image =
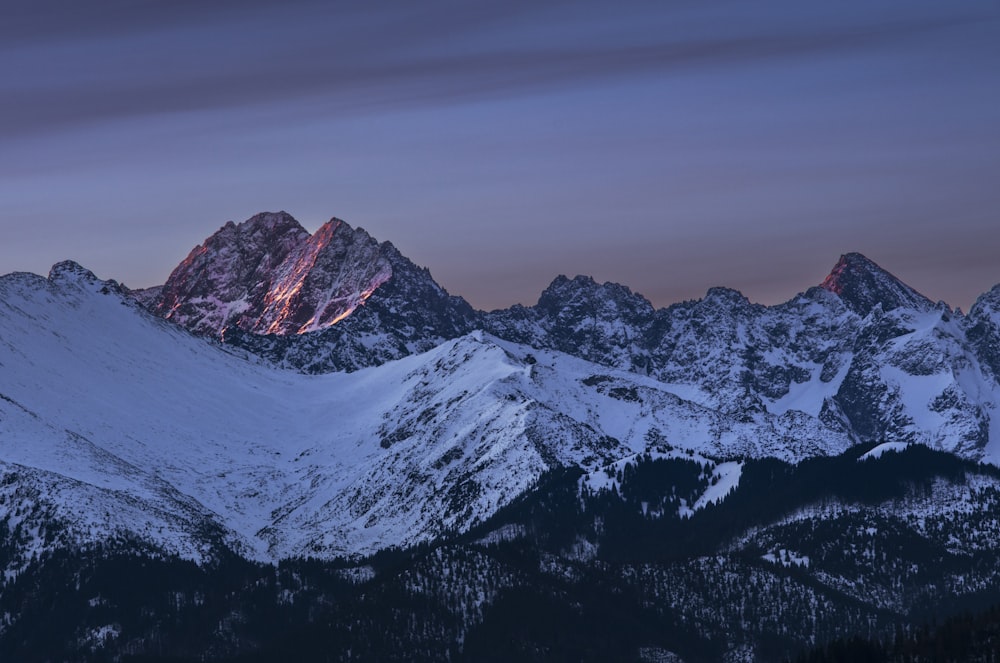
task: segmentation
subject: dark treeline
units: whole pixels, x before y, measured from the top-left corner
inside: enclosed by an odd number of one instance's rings
[[[276,565],[254,563],[221,549],[202,566],[151,550],[134,541],[119,541],[85,550],[53,549],[3,581],[0,591],[0,661],[501,661],[637,661],[678,656],[689,663],[717,661],[736,651],[761,661],[973,661],[996,649],[997,611],[987,606],[1000,603],[1000,566],[997,537],[983,536],[982,549],[956,550],[955,543],[1000,521],[993,495],[985,493],[983,506],[954,514],[927,514],[921,529],[877,505],[910,504],[932,494],[936,485],[964,486],[970,473],[993,477],[998,472],[917,446],[873,461],[857,461],[865,449],[793,465],[772,460],[745,461],[738,487],[730,498],[692,513],[688,509],[715,479],[711,464],[691,458],[654,459],[648,455],[611,470],[614,488],[603,491],[582,490],[580,470],[556,470],[540,479],[535,489],[465,535],[406,550],[391,549],[365,560],[289,560]],[[798,510],[831,504],[844,506],[832,515],[811,512],[782,520]]]
[[[824,646],[801,654],[795,659],[795,663],[995,663],[1000,660],[1000,606],[994,606],[980,613],[967,613],[949,618],[939,626],[925,625],[908,634],[900,631],[890,640],[871,639],[858,636],[833,641]]]

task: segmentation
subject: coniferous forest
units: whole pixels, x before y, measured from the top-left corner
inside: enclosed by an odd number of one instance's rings
[[[618,660],[905,661],[988,660],[996,649],[1000,598],[1000,497],[994,487],[999,471],[919,447],[861,462],[862,446],[838,457],[813,459],[794,465],[772,460],[744,461],[739,486],[727,498],[692,511],[683,508],[715,480],[708,464],[695,458],[642,456],[606,469],[612,484],[596,489],[583,482],[579,470],[559,470],[544,476],[536,489],[471,531],[434,544],[352,560],[287,560],[277,565],[253,563],[220,547],[212,560],[200,566],[126,539],[84,549],[54,548],[7,577],[0,592],[0,661],[267,661],[276,660],[485,661]],[[947,510],[961,501],[977,507]]]

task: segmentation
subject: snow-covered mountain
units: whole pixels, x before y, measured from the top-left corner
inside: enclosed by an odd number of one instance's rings
[[[119,554],[176,569],[174,556],[212,568],[268,569],[232,560],[356,557],[428,542],[432,552],[387,577],[369,565],[303,567],[288,585],[262,580],[212,596],[245,596],[267,585],[278,613],[301,600],[365,611],[367,591],[307,598],[324,575],[364,584],[379,574],[382,590],[425,598],[449,615],[440,633],[410,624],[394,645],[406,653],[425,636],[436,642],[429,658],[449,659],[448,642],[462,642],[490,622],[490,611],[512,609],[505,591],[544,591],[602,605],[588,577],[641,598],[637,617],[652,607],[670,624],[695,624],[703,641],[727,641],[716,656],[751,661],[778,632],[791,638],[771,653],[868,628],[883,634],[927,603],[974,598],[996,585],[997,469],[967,460],[1000,464],[1000,285],[979,298],[967,315],[933,303],[858,253],[844,255],[821,284],[776,307],[753,304],[737,291],[713,287],[704,298],[660,309],[622,285],[559,276],[533,305],[481,313],[448,293],[392,246],[334,219],[312,236],[284,212],[227,225],[191,253],[163,286],[134,292],[68,261],[54,265],[48,277],[19,273],[0,277],[0,571],[0,647],[23,647],[34,615],[17,607],[20,596],[47,597],[68,584],[96,586],[79,615],[129,614],[126,603],[104,604],[117,585],[83,570],[90,564],[129,567]],[[67,631],[69,651],[97,651],[131,628],[139,639],[114,645],[124,652],[150,652],[162,626],[113,623]],[[232,620],[249,619],[253,608],[228,606],[209,639],[230,652],[254,650],[255,637],[234,638]],[[199,610],[204,597],[181,572],[167,606],[147,609],[160,616]],[[655,660],[692,638],[687,625],[653,648],[634,641]],[[366,626],[380,634],[392,619],[382,616]],[[350,645],[369,646],[374,638],[358,632]]]
[[[71,262],[54,266],[48,280],[20,273],[3,278],[0,324],[4,346],[0,441],[4,466],[16,475],[59,486],[59,491],[41,491],[41,503],[56,499],[53,510],[77,539],[104,536],[130,516],[118,504],[135,505],[135,519],[121,526],[172,551],[187,554],[198,548],[195,535],[208,529],[223,533],[226,544],[253,557],[355,553],[417,542],[469,524],[526,489],[551,461],[605,460],[618,452],[599,433],[568,424],[548,449],[529,437],[529,430],[560,426],[557,414],[506,387],[528,369],[500,347],[480,336],[443,345],[427,355],[356,373],[311,377],[256,365],[135,308],[115,289]]]
[[[968,319],[915,294],[903,299],[896,288],[886,293],[887,309],[877,304],[863,315],[855,311],[878,296],[876,289],[864,289],[864,283],[899,283],[860,256],[846,256],[843,261],[862,265],[860,276],[844,270],[823,282],[830,287],[848,281],[840,296],[826,288],[814,288],[782,305],[767,307],[752,304],[735,291],[714,287],[704,298],[655,311],[643,299],[614,284],[598,285],[587,279],[557,279],[535,307],[493,312],[484,316],[484,327],[496,335],[537,347],[549,347],[658,379],[683,397],[735,416],[796,413],[812,416],[858,441],[898,440],[917,441],[979,459],[995,457],[990,428],[997,401],[997,328],[978,306]]]
[[[537,347],[554,348],[622,369],[654,377],[687,398],[737,417],[758,413],[810,415],[857,441],[899,440],[920,442],[977,459],[1000,459],[1000,429],[992,429],[997,419],[1000,331],[993,313],[996,289],[981,298],[967,318],[943,304],[935,305],[859,254],[846,254],[822,283],[782,305],[767,307],[751,303],[737,291],[713,287],[704,298],[656,310],[643,298],[614,283],[600,285],[587,278],[556,279],[533,308],[516,307],[483,315],[484,327],[499,336]]]
[[[656,379],[682,398],[749,422],[758,414],[790,416],[834,430],[854,441],[914,440],[977,459],[998,458],[999,427],[993,435],[1000,368],[1000,327],[996,322],[995,291],[983,296],[967,317],[941,303],[936,305],[860,254],[846,253],[819,285],[783,304],[770,307],[753,304],[734,289],[711,288],[704,298],[656,310],[645,298],[621,285],[560,276],[544,291],[535,306],[476,313],[462,298],[451,296],[394,248],[334,219],[311,237],[289,215],[280,213],[258,215],[239,225],[228,224],[190,254],[162,288],[138,295],[154,312],[199,333],[220,334],[227,344],[248,350],[275,365],[310,373],[361,369],[427,350],[480,329],[511,342],[567,353],[592,362]]]
[[[39,524],[57,522],[68,541],[130,536],[189,557],[203,556],[220,543],[259,559],[365,554],[387,546],[405,546],[467,529],[526,492],[542,474],[556,467],[595,468],[637,454],[664,448],[688,450],[714,458],[775,457],[790,461],[841,452],[857,441],[919,442],[975,460],[1000,461],[997,370],[1000,363],[1000,289],[982,296],[967,317],[924,298],[859,254],[844,255],[821,285],[777,307],[754,305],[736,291],[713,287],[703,299],[659,309],[621,285],[558,277],[534,306],[483,313],[452,297],[393,247],[335,220],[310,237],[288,214],[260,214],[240,225],[228,224],[190,254],[162,288],[135,293],[69,262],[56,265],[47,279],[21,273],[0,279],[0,461],[13,478],[6,526],[19,530],[24,554],[48,537]]]
[[[528,490],[543,473],[557,467],[595,467],[656,447],[690,448],[718,456],[771,455],[789,459],[839,452],[850,444],[847,436],[806,415],[758,413],[741,419],[683,399],[659,381],[552,351],[531,348],[475,331],[425,352],[355,372],[309,376],[249,361],[229,347],[195,336],[142,310],[115,282],[103,282],[75,263],[59,263],[47,278],[16,273],[0,279],[0,335],[6,348],[0,369],[0,461],[12,487],[4,522],[21,533],[19,559],[46,542],[46,531],[77,543],[124,535],[188,557],[201,558],[219,543],[257,559],[370,553],[390,545],[409,545],[467,529]]]

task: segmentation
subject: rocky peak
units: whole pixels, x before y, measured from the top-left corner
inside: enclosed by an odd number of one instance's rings
[[[83,267],[74,261],[70,260],[64,260],[52,266],[48,275],[48,281],[55,283],[95,283],[99,280],[91,271]]]
[[[710,287],[705,296],[699,303],[703,306],[719,306],[731,309],[736,309],[753,306],[748,298],[737,290],[725,287]]]
[[[969,320],[991,319],[995,318],[1000,320],[1000,284],[997,284],[987,292],[979,296],[969,311],[968,316]]]
[[[934,306],[931,301],[911,288],[867,258],[859,253],[849,253],[841,256],[831,272],[819,286],[838,295],[849,308],[859,315],[864,316],[879,304],[885,312],[900,308],[911,308],[921,310],[929,310]]]
[[[276,283],[265,296],[264,310],[256,320],[248,320],[238,326],[249,331],[280,334],[300,333],[317,330],[334,324],[351,313],[392,276],[392,270],[385,255],[386,248],[360,228],[356,229],[335,217],[325,224],[291,253],[277,271]]]
[[[577,314],[594,316],[599,318],[630,317],[638,316],[647,317],[652,315],[654,310],[652,304],[642,296],[619,284],[610,282],[599,284],[591,277],[579,275],[571,279],[561,274],[544,290],[539,299],[537,308],[549,315],[561,315],[574,310]]]
[[[292,217],[284,212],[272,213],[266,212],[258,214],[239,224],[230,221],[191,252],[188,257],[177,269],[184,271],[185,262],[200,263],[199,257],[206,256],[211,260],[223,263],[228,267],[236,267],[245,272],[279,263],[293,248],[309,238],[309,233]],[[204,265],[198,264],[197,269]]]
[[[127,295],[127,289],[114,280],[101,280],[86,268],[71,260],[67,260],[54,264],[48,275],[48,282],[59,288],[68,287],[80,291],[99,292],[103,294]]]
[[[232,231],[249,238],[259,237],[270,238],[282,236],[288,233],[303,234],[308,234],[298,221],[285,211],[265,212],[259,213],[239,224],[230,221],[225,224],[220,232],[227,232]]]
[[[173,271],[149,307],[156,314],[176,322],[199,334],[217,334],[236,317],[251,309],[261,301],[272,284],[274,271],[296,247],[309,238],[309,233],[293,218],[284,212],[259,214],[238,225],[230,221],[194,249]]]
[[[279,365],[310,373],[357,370],[432,349],[445,340],[459,337],[475,329],[478,323],[478,315],[463,298],[450,295],[436,283],[427,269],[414,264],[389,243],[376,243],[362,228],[354,229],[334,221],[315,235],[322,238],[315,243],[324,245],[301,291],[309,293],[310,287],[331,293],[337,290],[319,282],[320,276],[334,274],[334,268],[321,268],[323,261],[329,259],[343,267],[346,263],[339,263],[331,258],[341,249],[361,258],[355,261],[355,269],[368,269],[367,281],[373,287],[362,292],[348,290],[329,299],[328,307],[340,307],[341,313],[329,324],[309,333],[271,333],[247,332],[233,325],[225,329],[222,338],[225,343],[242,347]],[[358,282],[349,278],[341,283]],[[332,310],[320,315],[328,317]]]
[[[175,269],[150,307],[156,313],[201,334],[216,335],[231,325],[252,333],[294,334],[319,329],[336,323],[365,301],[370,294],[391,277],[392,271],[385,254],[392,246],[381,245],[363,230],[353,228],[338,218],[332,219],[311,236],[293,217],[284,212],[257,214],[241,224],[230,222],[190,252],[187,258]]]
[[[981,362],[989,366],[994,377],[1000,384],[1000,283],[989,291],[978,297],[963,321],[966,325],[968,339],[972,343]]]

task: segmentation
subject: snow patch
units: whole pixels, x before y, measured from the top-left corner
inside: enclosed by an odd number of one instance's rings
[[[708,505],[721,502],[738,486],[742,472],[743,466],[742,462],[731,461],[718,464],[713,470],[713,482],[692,507],[696,511]]]
[[[910,446],[910,444],[905,442],[886,442],[875,447],[858,458],[858,462],[870,459],[875,459],[879,458],[884,454],[888,452],[901,452]]]
[[[808,568],[810,564],[810,560],[809,556],[801,555],[793,551],[781,548],[774,552],[767,553],[761,556],[762,559],[773,564],[779,564],[786,567],[794,567]]]

